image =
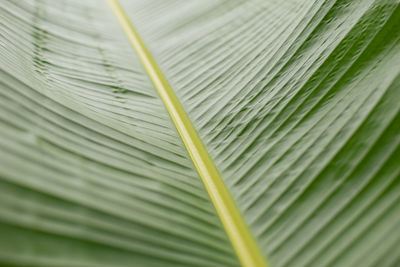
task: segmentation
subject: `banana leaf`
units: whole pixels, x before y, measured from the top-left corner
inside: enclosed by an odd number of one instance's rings
[[[272,267],[301,266],[400,266],[400,2],[396,0],[251,0],[247,1],[207,0],[196,1],[170,0],[122,0],[121,4],[165,75],[197,131],[268,265]],[[240,262],[218,214],[183,142],[160,97],[107,2],[95,0],[2,0],[0,4],[0,85],[0,266],[239,266],[247,263]]]

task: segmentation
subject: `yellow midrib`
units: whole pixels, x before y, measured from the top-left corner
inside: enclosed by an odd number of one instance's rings
[[[212,201],[225,229],[242,265],[248,267],[266,267],[267,264],[259,248],[244,221],[237,207],[214,164],[186,113],[160,69],[131,23],[127,15],[117,0],[108,0],[124,31],[135,50],[144,67],[158,92],[168,111],[201,178]]]

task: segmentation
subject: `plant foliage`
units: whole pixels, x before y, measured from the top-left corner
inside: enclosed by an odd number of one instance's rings
[[[121,2],[178,96],[221,174],[251,232],[270,266],[397,266],[400,262],[400,15],[400,5],[398,0],[294,0],[282,1],[266,0],[236,1],[134,0]],[[202,183],[163,104],[106,2],[93,0],[21,1],[4,0],[0,2],[1,21],[0,76],[0,264],[12,266],[238,266],[239,262]]]

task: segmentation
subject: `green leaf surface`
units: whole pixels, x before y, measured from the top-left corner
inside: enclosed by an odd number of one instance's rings
[[[398,266],[400,262],[400,6],[399,0],[251,0],[247,1],[209,0],[122,0],[122,5],[166,76],[197,130],[270,267],[291,266]],[[199,176],[163,104],[106,2],[94,0],[31,0],[19,1],[5,0],[0,2],[0,199],[0,266],[238,266],[239,262]]]
[[[126,39],[121,29],[106,2],[88,1],[6,1],[1,4],[1,14],[6,26],[1,30],[5,43],[1,50],[0,147],[0,262],[6,265],[35,266],[238,266],[237,259],[201,181],[162,103]]]
[[[365,0],[353,1],[200,1],[141,1],[122,2],[178,95],[216,164],[250,228],[271,266],[395,266],[400,263],[400,183],[400,1]]]

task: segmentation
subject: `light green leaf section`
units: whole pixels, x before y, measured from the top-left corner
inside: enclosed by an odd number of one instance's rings
[[[69,0],[55,1],[7,1],[0,1],[1,29],[0,58],[0,266],[239,266],[238,261],[214,208],[168,114],[106,2]]]
[[[312,1],[298,0],[280,1],[268,0],[230,1],[139,0],[121,2],[181,101],[232,194],[252,232],[271,266],[400,266],[400,11],[399,0],[338,0]]]

